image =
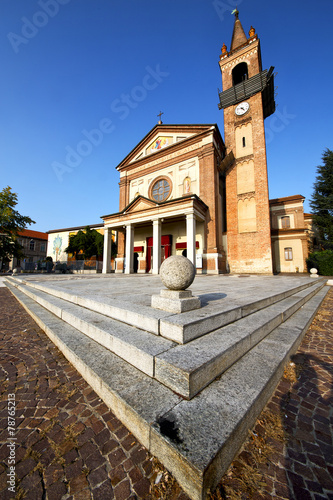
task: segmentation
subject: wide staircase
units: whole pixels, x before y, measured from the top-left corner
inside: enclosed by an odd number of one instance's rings
[[[203,308],[177,315],[154,309],[142,298],[132,299],[136,289],[130,290],[132,300],[126,300],[126,295],[108,297],[101,292],[87,295],[86,290],[95,281],[90,279],[85,288],[66,288],[66,282],[15,277],[7,278],[7,286],[33,318],[117,416],[151,453],[163,463],[193,500],[202,500],[213,490],[228,467],[276,387],[288,359],[296,350],[329,288],[325,280],[310,278],[268,281],[261,291],[244,280],[244,293],[231,293],[202,294]]]

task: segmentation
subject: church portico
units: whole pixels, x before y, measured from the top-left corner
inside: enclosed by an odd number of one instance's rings
[[[109,240],[107,236],[111,230],[118,232],[118,254],[116,260],[116,272],[122,272],[126,274],[137,273],[147,273],[158,274],[160,266],[164,259],[172,255],[181,255],[186,251],[188,257],[195,266],[198,252],[201,259],[205,248],[205,227],[207,207],[196,195],[190,195],[181,199],[159,204],[153,203],[149,200],[139,197],[127,207],[123,212],[103,217],[105,223],[104,254],[108,256],[109,248]],[[106,274],[109,270],[105,264],[102,271]]]

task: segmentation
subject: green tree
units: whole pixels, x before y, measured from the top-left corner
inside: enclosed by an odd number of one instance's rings
[[[80,230],[75,235],[71,235],[69,239],[69,243],[67,248],[65,249],[65,253],[74,255],[75,259],[78,259],[81,251],[84,251],[84,232]]]
[[[85,259],[89,259],[93,256],[97,257],[103,255],[104,238],[102,234],[94,229],[92,231],[88,225],[84,231],[78,231],[77,235],[72,235],[70,238],[68,247],[65,250],[66,253],[70,253],[74,255],[77,260],[80,256],[81,250]]]
[[[324,249],[333,249],[333,151],[326,149],[322,155],[323,165],[317,166],[317,172],[316,181],[314,184],[314,190],[310,201],[313,217],[313,225],[315,226],[320,245]]]
[[[22,248],[17,241],[17,236],[18,232],[23,231],[28,225],[36,223],[30,217],[21,215],[15,208],[18,202],[17,194],[12,192],[11,188],[8,186],[0,192],[0,261],[9,261],[12,257],[21,258],[23,257]]]

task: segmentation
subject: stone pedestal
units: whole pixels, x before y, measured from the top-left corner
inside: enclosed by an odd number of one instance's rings
[[[199,298],[192,296],[191,290],[175,290],[163,289],[160,291],[160,295],[153,295],[151,304],[153,308],[159,309],[173,313],[180,313],[197,309],[201,307],[201,303]]]

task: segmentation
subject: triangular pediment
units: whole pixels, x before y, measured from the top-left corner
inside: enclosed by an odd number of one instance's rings
[[[149,209],[156,207],[156,203],[149,199],[141,196],[137,196],[125,209],[124,211],[127,215],[129,213],[136,212]]]
[[[142,158],[143,156],[147,156],[155,153],[163,149],[168,146],[172,145],[179,138],[173,134],[165,132],[166,133],[160,133],[155,136],[151,142],[145,145],[139,152],[132,161]],[[187,138],[189,135],[184,136],[180,136],[183,138]]]
[[[123,160],[117,167],[118,170],[123,170],[128,165],[145,158],[150,157],[168,149],[168,151],[181,141],[185,141],[196,135],[211,129],[215,125],[169,125],[159,124],[154,127]]]

